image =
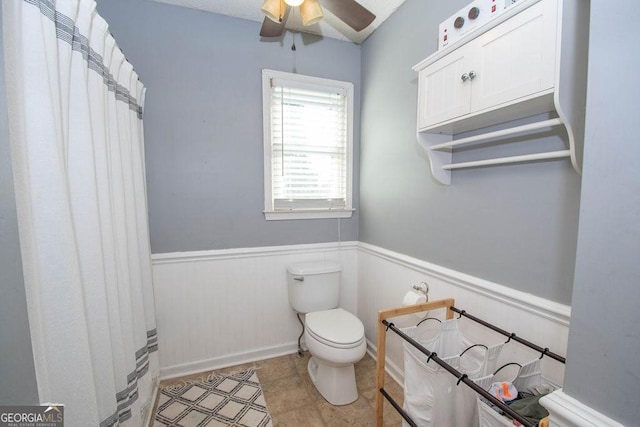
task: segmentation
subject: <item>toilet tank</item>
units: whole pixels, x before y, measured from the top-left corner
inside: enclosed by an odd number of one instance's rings
[[[340,295],[340,274],[342,269],[340,263],[330,262],[307,262],[292,264],[288,267],[288,291],[289,303],[294,310],[301,313],[307,313],[317,311],[326,310],[338,307]]]

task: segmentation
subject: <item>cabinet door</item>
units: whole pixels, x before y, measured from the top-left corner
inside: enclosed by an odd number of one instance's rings
[[[418,128],[423,129],[429,126],[467,114],[470,110],[470,98],[471,80],[462,81],[461,76],[468,71],[469,66],[466,54],[467,46],[463,46],[427,67],[419,72]]]
[[[553,88],[555,80],[556,59],[557,3],[552,0],[542,0],[484,34],[470,44],[475,58],[473,68],[466,71],[474,71],[476,75],[472,85],[471,112],[482,110]]]

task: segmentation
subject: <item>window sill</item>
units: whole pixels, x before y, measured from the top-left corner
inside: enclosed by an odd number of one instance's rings
[[[351,218],[354,211],[354,209],[336,209],[334,210],[302,210],[280,211],[263,211],[267,221],[274,220],[289,220],[312,219],[322,219],[345,218]]]

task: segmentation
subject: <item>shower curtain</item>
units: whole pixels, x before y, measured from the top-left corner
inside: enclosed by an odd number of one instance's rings
[[[109,33],[107,24],[96,12],[93,0],[3,0],[3,32],[11,148],[24,275],[32,343],[40,402],[64,403],[66,426],[142,426],[143,411],[148,411],[159,369],[151,270],[145,181],[142,117],[144,87]]]

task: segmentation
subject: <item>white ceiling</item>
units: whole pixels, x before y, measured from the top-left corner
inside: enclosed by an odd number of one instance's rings
[[[360,44],[406,0],[357,0],[360,4],[376,15],[376,19],[370,26],[358,33],[353,30],[325,9],[324,14],[324,19],[318,23],[311,26],[306,27],[301,24],[298,10],[290,14],[285,28],[342,40],[349,40]],[[158,2],[201,10],[249,20],[263,22],[264,16],[260,10],[263,0],[153,0]]]

